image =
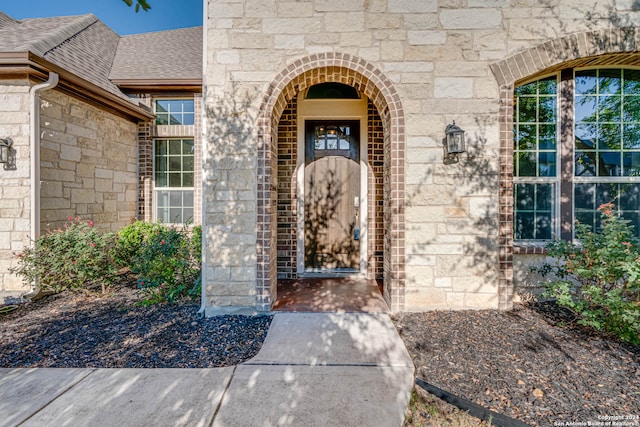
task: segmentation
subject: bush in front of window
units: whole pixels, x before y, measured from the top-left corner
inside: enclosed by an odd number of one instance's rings
[[[155,227],[149,227],[150,233],[142,238],[142,243],[130,260],[130,269],[138,278],[138,285],[143,294],[142,305],[148,305],[158,303],[172,303],[181,299],[190,298],[196,298],[200,296],[201,242],[201,229],[198,225],[191,230],[188,226],[180,227],[169,226],[155,223]]]
[[[602,231],[594,232],[589,225],[581,224],[576,225],[576,235],[578,243],[560,240],[555,240],[547,246],[549,256],[555,258],[555,264],[546,264],[543,270],[547,273],[553,273],[555,277],[546,284],[547,289],[544,295],[556,299],[558,304],[568,308],[577,315],[579,324],[584,325],[634,344],[640,344],[640,242],[628,222],[615,213],[614,204],[602,204],[598,209],[602,222]]]
[[[11,271],[20,276],[28,283],[32,283],[37,279],[39,287],[43,291],[58,293],[65,290],[77,291],[90,289],[95,286],[100,286],[103,294],[116,277],[116,271],[110,256],[116,237],[111,233],[101,233],[95,229],[93,221],[70,217],[64,226],[56,230],[48,230],[36,239],[34,243],[18,254],[18,265]]]

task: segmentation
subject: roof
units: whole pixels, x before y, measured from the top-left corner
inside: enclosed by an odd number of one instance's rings
[[[113,80],[190,80],[202,78],[202,61],[203,27],[193,27],[173,30],[124,36],[120,38],[116,54],[109,77]]]
[[[0,52],[30,52],[71,73],[123,99],[132,102],[112,80],[122,79],[149,80],[194,80],[201,81],[202,47],[202,27],[187,28],[121,37],[105,24],[92,14],[43,18],[33,18],[18,20],[0,12]]]

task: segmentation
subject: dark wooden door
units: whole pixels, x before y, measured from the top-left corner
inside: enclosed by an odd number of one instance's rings
[[[360,251],[360,219],[359,215],[360,197],[359,129],[359,121],[306,121],[306,147],[304,204],[305,208],[305,269],[315,271],[342,271],[359,269]]]

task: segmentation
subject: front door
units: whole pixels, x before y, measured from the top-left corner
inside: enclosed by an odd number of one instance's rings
[[[305,125],[304,218],[304,256],[305,272],[354,272],[359,270],[360,257],[360,170],[359,121],[324,121],[308,120]]]

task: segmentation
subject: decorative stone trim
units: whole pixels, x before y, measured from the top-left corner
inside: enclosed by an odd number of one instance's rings
[[[280,73],[269,86],[259,110],[258,129],[257,262],[257,294],[256,307],[260,310],[268,311],[275,300],[277,281],[277,139],[278,122],[286,106],[297,94],[313,85],[326,82],[337,82],[353,86],[368,97],[379,112],[384,128],[384,182],[384,200],[386,240],[384,254],[384,284],[387,301],[393,311],[400,311],[404,308],[405,262],[404,230],[405,226],[404,194],[405,188],[405,134],[403,112],[399,95],[395,92],[392,82],[379,70],[367,61],[349,54],[326,52],[297,59]]]

